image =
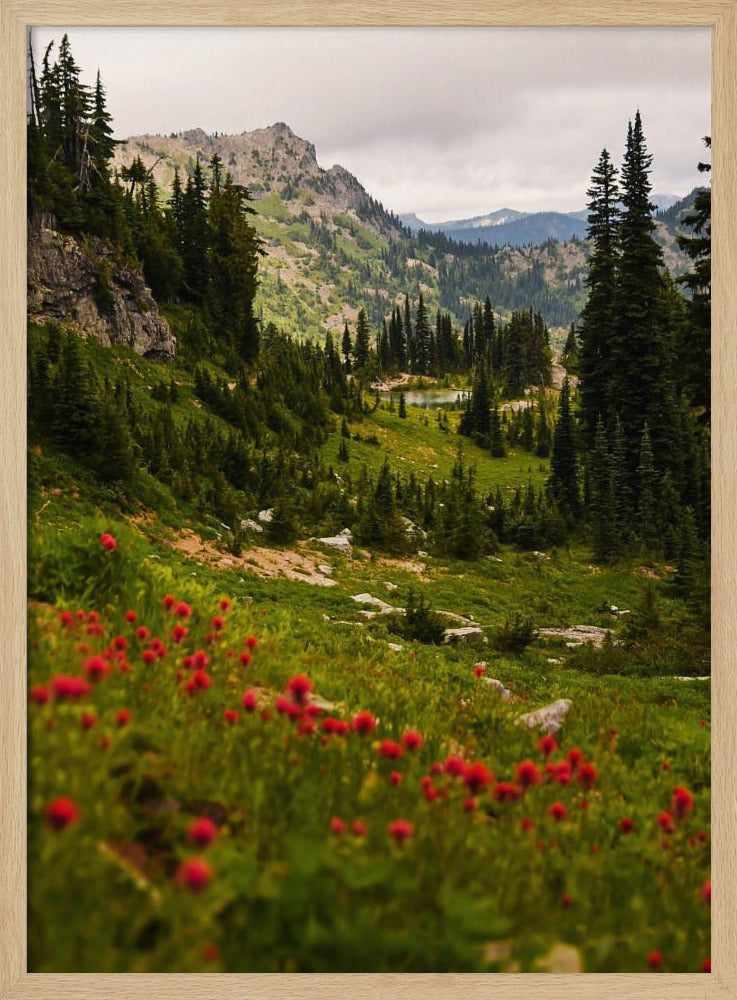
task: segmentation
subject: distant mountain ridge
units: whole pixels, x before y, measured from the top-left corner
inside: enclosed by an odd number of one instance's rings
[[[432,223],[427,223],[414,213],[400,214],[397,218],[415,234],[421,230],[444,233],[447,237],[458,242],[474,244],[480,242],[493,246],[513,246],[540,245],[551,239],[561,243],[572,239],[585,239],[587,234],[587,209],[566,213],[554,211],[525,212],[507,208],[503,208],[474,218]],[[680,201],[678,195],[655,194],[650,199],[661,213]]]

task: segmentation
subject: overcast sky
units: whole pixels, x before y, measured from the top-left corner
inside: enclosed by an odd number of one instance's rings
[[[398,29],[378,28],[69,28],[72,51],[89,82],[100,67],[118,137],[202,127],[208,132],[239,132],[283,121],[315,146],[320,165],[339,163],[356,175],[370,193],[395,212],[414,212],[428,222],[469,217],[500,208],[568,211],[583,208],[591,171],[604,145],[620,163],[628,121],[640,107],[648,147],[653,156],[653,191],[683,195],[703,180],[695,165],[704,154],[701,138],[710,132],[710,32],[699,28]],[[33,34],[37,55],[66,29],[36,29]]]

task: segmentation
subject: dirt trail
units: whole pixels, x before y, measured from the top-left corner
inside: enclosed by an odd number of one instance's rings
[[[303,582],[315,586],[331,587],[336,585],[334,581],[319,571],[317,565],[326,562],[323,557],[319,563],[310,555],[292,550],[271,549],[259,546],[245,550],[238,556],[219,551],[213,542],[204,540],[190,530],[186,530],[170,543],[172,547],[197,560],[222,569],[235,567],[264,579],[281,578]]]

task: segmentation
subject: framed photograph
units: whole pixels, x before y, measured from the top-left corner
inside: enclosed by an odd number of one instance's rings
[[[3,575],[0,730],[0,998],[197,997],[433,998],[478,996],[737,997],[735,559],[737,252],[737,1],[552,4],[369,5],[158,4],[0,0],[2,495]]]

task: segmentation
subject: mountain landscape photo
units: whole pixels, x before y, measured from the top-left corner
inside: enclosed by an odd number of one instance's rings
[[[36,972],[653,972],[710,972],[710,152],[708,32],[692,29],[357,30],[33,29],[28,46],[28,970]]]

